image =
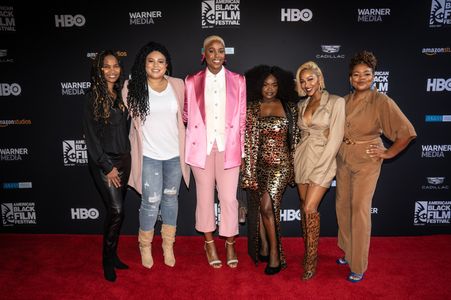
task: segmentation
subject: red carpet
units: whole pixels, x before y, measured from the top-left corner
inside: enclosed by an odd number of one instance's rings
[[[0,294],[2,299],[451,299],[451,235],[440,235],[416,237],[373,237],[370,252],[370,265],[362,282],[355,284],[345,281],[349,269],[345,266],[338,266],[334,260],[341,254],[336,246],[336,238],[321,238],[319,249],[319,262],[317,276],[305,283],[299,278],[302,270],[300,264],[303,253],[302,240],[298,238],[283,238],[288,268],[272,277],[263,274],[264,264],[254,265],[246,254],[247,241],[245,237],[237,239],[237,249],[240,261],[238,269],[231,269],[224,265],[221,269],[215,270],[208,266],[203,250],[201,237],[177,237],[175,251],[177,263],[173,269],[163,264],[160,236],[156,237],[153,249],[155,264],[151,270],[141,267],[136,236],[121,236],[119,255],[132,269],[117,271],[118,279],[114,284],[104,280],[101,265],[101,237],[90,235],[56,235],[0,234]],[[225,252],[222,239],[216,243],[220,257],[224,260]]]

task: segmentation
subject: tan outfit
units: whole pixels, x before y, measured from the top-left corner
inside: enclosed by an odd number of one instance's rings
[[[338,246],[345,252],[345,258],[349,263],[352,272],[363,274],[367,269],[371,230],[371,203],[381,169],[382,159],[372,158],[366,153],[367,147],[371,144],[383,145],[380,135],[382,134],[393,142],[398,138],[415,137],[416,133],[412,125],[393,100],[384,94],[372,90],[370,95],[356,103],[352,102],[353,94],[345,95],[346,107],[345,138],[340,148],[337,158],[337,167],[336,212],[339,229],[338,234]]]
[[[298,103],[299,113],[297,124],[301,131],[301,140],[296,149],[295,156],[295,179],[296,183],[313,183],[328,188],[333,180],[336,170],[336,156],[343,139],[345,115],[345,103],[344,99],[338,96],[330,94],[325,90],[321,97],[319,106],[312,115],[311,124],[306,124],[303,116],[310,99]]]

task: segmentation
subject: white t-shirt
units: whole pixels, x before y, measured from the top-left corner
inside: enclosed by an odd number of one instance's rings
[[[150,113],[146,118],[145,122],[142,128],[143,136],[143,155],[158,160],[167,160],[179,156],[179,142],[178,137],[177,114],[178,110],[177,99],[173,90],[168,82],[167,88],[161,92],[156,92],[148,85],[149,95],[149,101]]]

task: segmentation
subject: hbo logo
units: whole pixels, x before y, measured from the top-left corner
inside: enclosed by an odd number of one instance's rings
[[[293,221],[297,220],[298,222],[301,218],[300,217],[300,210],[289,209],[285,209],[280,211],[280,220],[283,221]]]
[[[99,212],[97,209],[93,208],[89,209],[83,208],[71,208],[71,218],[74,219],[97,219],[99,216]]]
[[[78,14],[74,16],[70,15],[55,15],[55,23],[56,27],[70,27],[75,26],[79,27],[83,26],[86,22],[85,16]]]
[[[439,91],[437,92],[444,91],[451,91],[451,78],[446,79],[440,78],[428,78],[427,83],[427,91]]]
[[[11,95],[16,96],[20,95],[21,91],[21,88],[19,84],[15,83],[10,84],[4,83],[0,83],[0,96],[9,96]]]
[[[313,16],[313,12],[309,9],[304,9],[300,10],[295,8],[282,8],[281,11],[281,21],[284,22],[288,21],[289,22],[296,22],[300,20],[307,22],[311,20]]]

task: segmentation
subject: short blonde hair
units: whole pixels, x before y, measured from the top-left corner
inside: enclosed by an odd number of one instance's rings
[[[306,96],[305,92],[302,90],[300,82],[300,75],[302,71],[307,70],[311,70],[318,78],[320,82],[320,88],[321,90],[325,89],[325,86],[323,74],[321,70],[317,64],[315,62],[311,61],[306,61],[308,62],[303,63],[298,69],[296,73],[296,86],[297,92],[299,96]]]
[[[203,52],[205,52],[206,45],[207,47],[211,42],[216,41],[221,42],[225,49],[225,43],[223,39],[220,36],[216,35],[210,35],[204,39],[203,46]]]

